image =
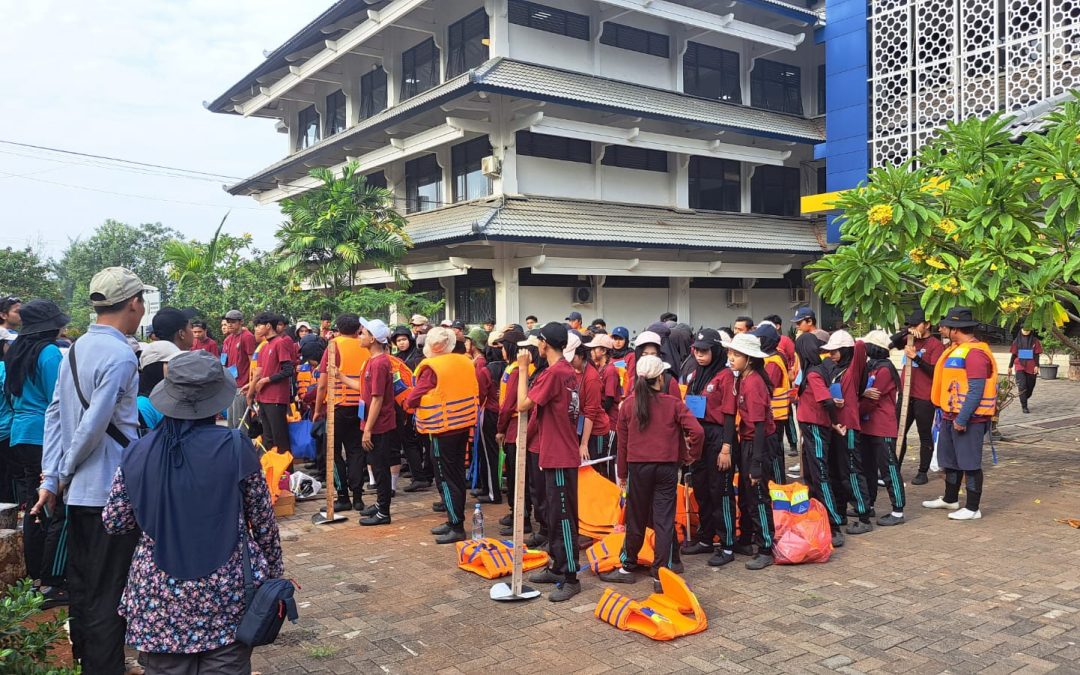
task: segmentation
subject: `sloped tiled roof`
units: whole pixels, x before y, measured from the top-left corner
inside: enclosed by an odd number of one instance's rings
[[[821,253],[826,251],[823,227],[814,220],[763,215],[704,211],[596,201],[533,196],[504,196],[472,201],[408,216],[408,232],[417,246],[479,239],[557,243],[591,243],[654,248],[674,248],[802,253]]]

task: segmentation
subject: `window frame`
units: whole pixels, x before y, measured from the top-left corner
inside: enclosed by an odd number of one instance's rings
[[[742,175],[740,163],[734,160],[719,158],[695,156],[690,157],[688,169],[688,202],[691,209],[730,212],[741,212],[742,208],[741,200],[742,188],[741,181]],[[702,180],[716,180],[712,177],[702,177],[701,172],[709,167],[720,173],[720,185],[709,190],[711,192],[719,189],[721,196],[720,208],[713,208],[713,204],[702,204]],[[728,180],[731,175],[735,177],[734,181]]]
[[[438,163],[436,153],[431,153],[405,162],[406,202],[406,213],[422,212],[435,209],[442,205],[443,196],[442,192],[443,172],[442,168]],[[429,201],[421,201],[420,189],[433,185],[437,186],[435,200]],[[426,204],[430,204],[429,208],[420,208]],[[428,182],[421,182],[426,179],[435,179]],[[426,165],[429,161],[431,166]]]
[[[359,116],[361,120],[369,118],[387,109],[388,105],[388,76],[383,66],[379,65],[360,77],[360,105]],[[381,101],[376,101],[376,96],[380,89],[382,93]]]
[[[347,129],[348,125],[346,101],[346,96],[343,90],[340,89],[326,96],[326,115],[324,133],[326,137],[334,135]]]
[[[490,27],[487,13],[484,9],[480,8],[450,25],[448,29],[446,78],[450,79],[468,71],[487,61],[490,57],[490,51],[488,45],[484,45],[482,41],[490,38]],[[475,63],[470,63],[468,48],[471,40],[478,40],[484,52],[481,58]],[[467,29],[476,27],[468,25],[470,21],[475,21],[479,16],[481,20],[482,31],[467,34]]]
[[[603,30],[599,39],[600,44],[661,58],[670,58],[670,37],[664,34],[646,30],[624,24],[609,21],[603,23]],[[644,40],[644,49],[634,45],[633,40]]]
[[[686,50],[683,56],[683,85],[684,93],[705,98],[738,104],[742,104],[740,56],[737,52],[691,41],[688,41]],[[701,74],[702,70],[718,72],[720,84],[717,92],[707,91]]]
[[[311,147],[321,141],[321,116],[315,104],[311,105],[299,111],[297,118],[298,124],[298,130],[296,142],[298,151]],[[314,138],[312,138],[312,129],[314,132]]]
[[[467,201],[482,198],[491,194],[493,187],[491,178],[486,176],[481,173],[483,157],[491,155],[493,150],[488,136],[481,136],[451,146],[451,172],[453,195],[453,202]],[[475,194],[471,194],[469,177],[475,174],[480,174],[475,180],[483,181],[485,187],[482,191]]]
[[[441,83],[440,61],[441,57],[440,50],[432,36],[403,51],[400,58],[401,72],[400,101],[404,101],[427,91]],[[430,66],[430,80],[426,82],[422,81],[417,69],[422,66]],[[427,60],[418,60],[418,57],[427,57]],[[410,73],[414,81],[410,82]]]
[[[666,151],[622,145],[609,145],[604,151],[604,155],[601,161],[601,165],[627,169],[664,173],[669,172],[669,157]]]
[[[801,67],[758,57],[755,61],[751,75],[751,106],[760,109],[802,116],[803,112]],[[794,78],[789,74],[785,76],[782,71],[794,71]],[[779,87],[779,92],[768,91]],[[779,95],[779,101],[772,98]]]
[[[520,156],[534,157],[559,161],[568,161],[589,164],[593,164],[592,145],[590,141],[536,133],[525,130],[519,130],[515,136],[516,153]]]
[[[508,20],[510,24],[517,25],[575,39],[591,41],[591,17],[573,12],[540,4],[529,0],[508,0]]]
[[[757,214],[792,217],[800,215],[801,182],[801,170],[797,167],[766,165],[759,165],[755,170],[750,182],[751,212]]]

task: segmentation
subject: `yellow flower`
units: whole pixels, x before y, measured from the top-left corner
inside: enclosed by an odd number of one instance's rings
[[[868,220],[875,225],[886,225],[892,222],[893,214],[893,209],[891,205],[883,204],[879,204],[870,208],[868,215]]]
[[[937,225],[938,228],[943,231],[946,235],[950,235],[956,231],[958,227],[955,222],[948,218],[943,218]]]
[[[909,256],[912,262],[919,263],[926,259],[925,251],[921,247],[917,247],[909,251]]]
[[[935,257],[930,257],[925,260],[926,264],[938,269],[946,269],[946,264],[939,259]]]

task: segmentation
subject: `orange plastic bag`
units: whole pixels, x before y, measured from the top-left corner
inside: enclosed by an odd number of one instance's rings
[[[260,461],[271,497],[272,503],[276,503],[279,491],[279,485],[284,472],[291,469],[293,460],[291,452],[279,453],[275,451],[271,451],[263,454]]]
[[[776,541],[773,548],[775,561],[779,564],[796,564],[828,561],[832,553],[831,534],[827,511],[821,503],[811,498],[807,509],[802,513],[797,513],[779,510],[773,510]]]

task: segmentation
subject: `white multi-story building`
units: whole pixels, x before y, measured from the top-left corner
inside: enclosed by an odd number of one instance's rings
[[[355,160],[371,182],[392,189],[415,245],[403,263],[416,291],[446,292],[447,314],[473,323],[493,316],[500,324],[534,314],[543,320],[561,319],[572,309],[638,329],[668,309],[693,325],[727,325],[738,315],[786,314],[809,297],[801,269],[826,250],[824,222],[799,216],[799,196],[820,191],[821,167],[812,147],[824,140],[823,48],[812,35],[823,23],[822,11],[776,0],[391,0],[341,0],[269,55],[262,64],[208,106],[214,112],[276,118],[286,146],[286,157],[228,189],[267,204],[300,193],[318,183],[306,175],[313,166],[340,167]],[[393,281],[379,270],[361,274],[361,283],[375,285]]]

